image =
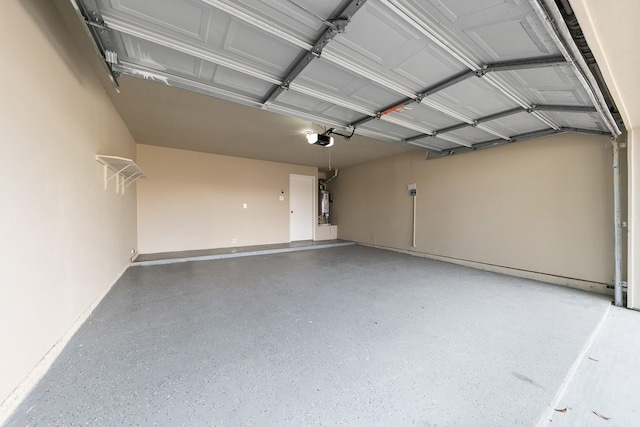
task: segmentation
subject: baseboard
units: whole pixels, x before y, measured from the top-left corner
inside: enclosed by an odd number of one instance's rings
[[[506,275],[534,280],[568,287],[607,295],[613,295],[613,290],[607,288],[607,284],[603,283],[542,273],[495,265],[485,263],[442,256],[402,249],[362,243],[358,243],[359,245],[397,252],[430,259],[451,263],[482,270],[494,272]]]
[[[7,422],[9,418],[48,371],[54,362],[64,349],[73,336],[87,319],[121,277],[130,265],[130,261],[116,278],[85,310],[74,322],[71,327],[47,352],[42,358],[27,375],[0,405],[0,426]]]

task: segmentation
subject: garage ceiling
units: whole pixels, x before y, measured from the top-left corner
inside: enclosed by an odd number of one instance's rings
[[[173,87],[162,92],[169,95],[179,88],[303,120],[290,126],[272,120],[263,133],[285,134],[303,123],[315,123],[315,131],[333,133],[340,145],[340,136],[362,136],[392,143],[387,152],[410,147],[426,150],[431,158],[565,132],[581,132],[615,136],[620,133],[621,123],[615,120],[596,79],[572,39],[557,4],[551,0],[197,0],[72,0],[97,45],[116,86],[124,74]],[[121,111],[136,103],[114,101]],[[363,139],[354,147],[381,143]],[[299,129],[299,144],[304,144],[303,129]],[[205,121],[208,113],[205,109],[197,116]],[[125,98],[129,82],[121,87]],[[256,121],[265,116],[255,110]],[[191,144],[207,145],[205,140]]]

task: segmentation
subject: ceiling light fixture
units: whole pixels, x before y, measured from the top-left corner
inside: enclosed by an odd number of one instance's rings
[[[331,147],[334,143],[334,138],[328,135],[321,134],[315,133],[307,133],[306,136],[308,143],[322,146],[327,147]]]

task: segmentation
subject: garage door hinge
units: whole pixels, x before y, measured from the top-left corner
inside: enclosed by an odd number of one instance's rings
[[[108,26],[104,23],[104,21],[99,18],[95,18],[93,19],[85,19],[85,23],[89,26],[98,28],[104,30],[110,30]]]

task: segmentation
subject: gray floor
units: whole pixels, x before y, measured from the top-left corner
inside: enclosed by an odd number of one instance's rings
[[[561,389],[551,408],[541,420],[540,426],[640,426],[640,313],[622,308],[612,307],[594,336],[590,346],[580,355],[574,369],[570,371],[568,381]]]
[[[47,374],[8,422],[8,426],[39,425],[151,425],[284,426],[321,425],[388,426],[392,425],[497,426],[534,425],[546,416],[577,360],[611,306],[608,297],[361,246],[344,247],[208,261],[130,268],[80,329]]]
[[[212,249],[142,254],[138,255],[132,265],[135,266],[156,265],[182,262],[201,261],[248,256],[272,254],[304,250],[310,250],[355,245],[353,241],[335,240],[317,241],[307,240],[305,241],[296,241],[287,243],[253,246],[233,247]]]

